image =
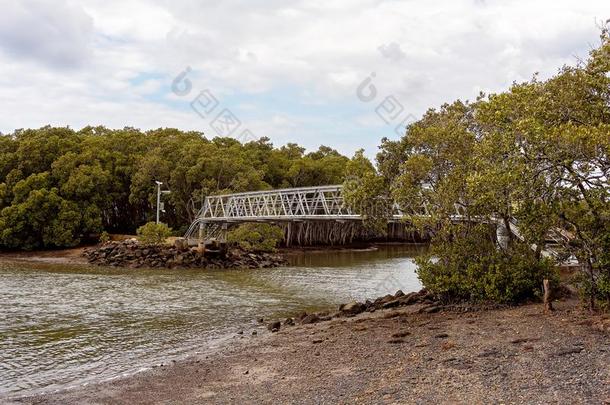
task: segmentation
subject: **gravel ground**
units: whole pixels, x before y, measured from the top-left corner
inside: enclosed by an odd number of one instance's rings
[[[528,305],[515,308],[462,313],[450,312],[419,315],[417,306],[364,314],[351,318],[285,328],[274,334],[267,333],[236,340],[236,344],[213,355],[191,358],[183,362],[155,369],[124,379],[20,401],[35,404],[126,403],[248,404],[295,403],[313,404],[396,403],[567,403],[610,404],[610,335],[597,326],[610,324],[608,317],[590,315],[578,309],[575,301],[556,303],[557,311],[545,316],[541,305]]]

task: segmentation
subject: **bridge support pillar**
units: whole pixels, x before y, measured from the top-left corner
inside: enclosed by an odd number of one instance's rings
[[[204,228],[204,224],[200,222],[198,234],[198,239],[197,252],[201,254],[205,254],[205,245],[204,234],[205,236]]]
[[[223,223],[221,226],[221,230],[220,235],[219,242],[223,243],[223,244],[227,242],[228,225],[227,223]]]

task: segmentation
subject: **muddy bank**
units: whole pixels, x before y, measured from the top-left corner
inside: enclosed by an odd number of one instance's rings
[[[272,334],[260,328],[253,337],[248,329],[235,337],[235,344],[218,353],[193,357],[185,361],[160,367],[126,378],[97,385],[19,401],[36,404],[119,403],[391,403],[485,403],[492,402],[515,403],[607,403],[610,399],[610,319],[580,311],[575,299],[557,303],[555,312],[544,316],[542,305],[534,304],[513,308],[463,312],[445,311],[430,313],[421,310],[428,304],[423,303],[362,313],[356,316],[335,318],[329,321],[283,328]]]
[[[84,255],[89,263],[97,265],[136,268],[142,267],[155,268],[205,268],[209,269],[232,268],[261,268],[276,267],[286,263],[284,257],[279,254],[260,252],[247,252],[237,248],[232,248],[225,254],[216,254],[209,252],[202,254],[192,248],[186,247],[179,248],[175,246],[161,245],[144,245],[134,240],[126,240],[118,242],[113,241],[105,244],[84,250]]]
[[[83,255],[84,247],[75,247],[77,248],[72,248],[57,250],[27,251],[11,252],[0,252],[0,260],[37,263],[60,264],[70,264],[79,265],[86,264],[87,260]]]

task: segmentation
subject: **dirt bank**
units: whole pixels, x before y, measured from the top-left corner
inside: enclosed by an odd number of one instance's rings
[[[0,252],[0,260],[11,261],[31,262],[57,264],[87,264],[87,261],[83,254],[85,247],[79,247],[75,248],[71,248],[58,250],[26,251],[18,252]]]
[[[608,403],[610,399],[610,318],[594,317],[578,309],[576,301],[556,303],[557,311],[549,315],[542,314],[542,305],[530,305],[509,309],[468,312],[417,313],[422,306],[417,305],[365,313],[352,318],[341,318],[321,323],[283,328],[277,333],[249,336],[251,331],[245,331],[246,338],[236,338],[236,344],[216,354],[192,358],[183,362],[158,368],[124,379],[20,401],[33,404],[126,403],[313,403],[488,403]]]

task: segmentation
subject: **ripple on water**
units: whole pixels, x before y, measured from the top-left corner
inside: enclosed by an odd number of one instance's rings
[[[113,378],[220,344],[229,335],[260,317],[270,318],[284,316],[298,311],[325,308],[353,299],[364,300],[401,289],[406,292],[420,289],[412,258],[422,250],[395,246],[371,252],[346,252],[310,253],[293,258],[293,265],[274,269],[214,271],[182,270],[122,270],[85,266],[81,267],[0,262],[0,396],[30,394]]]

